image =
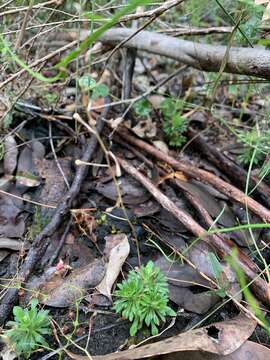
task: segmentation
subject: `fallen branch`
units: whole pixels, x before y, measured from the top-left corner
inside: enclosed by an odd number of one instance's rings
[[[164,208],[173,215],[192,233],[196,236],[202,239],[215,248],[218,254],[222,257],[231,255],[232,248],[236,245],[228,239],[227,241],[215,234],[207,234],[206,230],[192,218],[190,214],[179,208],[150,181],[146,176],[141,173],[134,167],[125,160],[121,158],[117,158],[118,162],[124,170],[142,184],[153,196],[161,205]],[[258,276],[256,265],[242,252],[238,249],[238,259],[239,265],[245,273],[249,280],[253,280],[252,288],[257,298],[265,304],[269,306],[268,285],[263,279]]]
[[[229,26],[227,27],[223,26],[219,27],[209,27],[205,28],[186,26],[179,26],[178,28],[174,28],[157,30],[157,33],[162,33],[168,35],[175,36],[173,37],[182,36],[189,36],[200,35],[217,34],[230,33],[233,31],[233,27]]]
[[[175,169],[181,171],[186,175],[199,181],[209,184],[232,199],[240,203],[245,207],[246,206],[254,213],[260,217],[265,223],[270,223],[270,211],[260,204],[255,200],[248,196],[240,190],[232,185],[219,178],[215,175],[207,171],[198,168],[182,161],[180,162],[168,155],[162,152],[153,146],[135,137],[122,128],[123,129],[117,132],[123,139],[145,151],[161,161],[165,162],[172,166]]]
[[[88,169],[88,165],[80,165],[77,169],[72,185],[63,198],[61,203],[56,210],[48,225],[44,228],[40,234],[36,236],[21,268],[16,281],[23,282],[27,281],[31,273],[44,253],[50,242],[50,237],[60,226],[63,220],[63,218],[69,211],[72,204],[78,195],[83,181],[87,173]],[[2,298],[0,306],[0,323],[3,324],[9,316],[14,304],[18,299],[19,288],[17,287],[12,288],[12,284],[11,287],[7,289],[7,291]],[[82,160],[84,162],[89,162],[94,152],[97,145],[97,141],[96,136],[92,136],[90,141],[84,150]],[[97,129],[98,134],[102,131],[104,123],[102,120],[108,112],[109,108],[107,107],[103,112],[98,122]]]
[[[194,42],[178,39],[165,35],[148,31],[141,31],[123,46],[134,48],[156,54],[166,56],[203,71],[219,72],[224,60],[227,48],[226,46],[215,45],[211,45]],[[270,51],[256,48],[232,47],[228,50],[228,55],[224,71],[228,73],[240,74],[265,78],[270,80]],[[132,29],[116,28],[112,28],[105,33],[98,39],[104,43],[117,44],[123,41],[132,35],[134,31]],[[90,33],[87,31],[81,31],[81,39],[85,38]]]
[[[247,172],[242,168],[222,154],[222,152],[213,146],[207,143],[207,141],[199,134],[191,128],[188,129],[188,135],[191,140],[190,145],[196,149],[202,154],[219,169],[223,171],[234,184],[241,187],[245,190],[246,183],[248,176]],[[256,187],[254,191],[254,196],[259,197],[261,202],[267,207],[269,207],[270,202],[270,187],[259,179],[257,176],[251,175],[249,182],[249,189],[251,190]]]

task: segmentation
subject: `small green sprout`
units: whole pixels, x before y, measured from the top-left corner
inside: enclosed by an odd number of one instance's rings
[[[137,116],[144,118],[149,116],[150,115],[152,111],[152,107],[150,103],[146,98],[140,100],[134,104],[133,108]]]
[[[181,114],[185,103],[181,100],[172,98],[168,98],[163,101],[160,105],[161,112],[164,118],[163,125],[163,130],[168,140],[170,146],[177,148],[182,146],[186,142],[186,138],[183,134],[187,131],[188,123],[187,121]]]
[[[129,320],[132,324],[130,330],[130,335],[135,336],[139,329],[140,329],[145,325],[151,328],[151,334],[154,335],[158,334],[158,327],[161,322],[165,322],[165,316],[176,316],[176,313],[168,306],[169,296],[168,298],[169,292],[166,277],[162,274],[159,268],[154,266],[153,262],[149,261],[146,266],[142,266],[136,271],[134,270],[129,272],[127,279],[120,284],[118,284],[118,289],[113,293],[116,298],[113,309]]]
[[[239,140],[243,145],[243,154],[239,155],[239,159],[243,165],[248,165],[253,158],[253,164],[256,165],[263,160],[270,150],[270,135],[269,131],[266,131],[258,133],[255,128],[249,131],[240,131],[238,135]],[[256,151],[254,155],[255,149]]]
[[[87,93],[88,91],[91,95],[91,99],[95,100],[101,97],[106,97],[109,93],[109,89],[107,85],[103,84],[99,84],[89,75],[84,75],[78,80],[78,84],[82,92]]]
[[[212,252],[208,252],[208,259],[214,276],[218,286],[218,290],[210,291],[210,293],[213,293],[218,296],[224,299],[227,295],[227,291],[230,289],[230,285],[228,281],[224,275],[223,269],[220,262],[216,255]]]
[[[33,352],[41,346],[48,347],[48,345],[43,335],[48,335],[51,333],[50,324],[48,313],[50,313],[46,310],[37,310],[38,300],[34,298],[31,303],[31,309],[24,309],[19,306],[13,307],[14,321],[10,321],[6,324],[12,327],[10,330],[6,330],[4,334],[10,339],[18,355],[23,355],[27,358],[29,358]]]

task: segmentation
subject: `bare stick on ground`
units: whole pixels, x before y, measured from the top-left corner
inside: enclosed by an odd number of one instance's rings
[[[270,223],[270,210],[267,209],[262,205],[255,200],[248,196],[243,192],[234,186],[226,182],[215,175],[209,172],[196,167],[182,161],[181,162],[166,154],[162,152],[153,146],[149,144],[144,141],[137,138],[132,135],[125,130],[122,129],[122,131],[116,131],[123,139],[145,151],[161,161],[169,164],[176,170],[182,171],[186,176],[196,179],[204,183],[208,183],[221,192],[237,202],[241,203],[244,207],[247,206],[252,212],[260,217],[265,223]]]
[[[235,163],[223,155],[221,151],[215,147],[207,143],[207,141],[199,134],[191,128],[188,129],[188,135],[191,140],[190,145],[193,146],[218,168],[223,171],[228,177],[235,185],[240,186],[244,189],[246,185],[247,178],[248,176],[246,171]],[[250,180],[250,190],[256,187],[256,189],[253,194],[261,199],[259,200],[267,207],[269,207],[270,201],[270,187],[255,176],[251,175]]]

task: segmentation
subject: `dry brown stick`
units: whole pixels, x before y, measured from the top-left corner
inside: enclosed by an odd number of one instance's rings
[[[162,33],[168,35],[175,36],[175,37],[179,36],[188,35],[192,36],[195,35],[202,35],[220,33],[230,33],[233,31],[233,27],[227,27],[223,26],[219,27],[209,27],[205,28],[186,26],[181,26],[177,28],[173,28],[157,30],[158,33]]]
[[[165,195],[144,175],[122,158],[117,158],[118,162],[124,170],[142,184],[164,208],[172,214],[192,233],[196,236],[203,239],[211,246],[213,246],[221,257],[230,256],[232,249],[235,245],[228,240],[226,242],[218,236],[214,234],[207,234],[204,228],[199,225],[190,215],[183,210],[179,208]],[[262,278],[258,277],[256,265],[242,252],[238,250],[238,259],[239,265],[245,273],[249,280],[255,279],[252,285],[254,293],[258,299],[262,301],[265,305],[269,306],[268,285]]]
[[[182,161],[181,162],[166,154],[162,152],[153,146],[135,137],[123,129],[117,132],[123,139],[145,151],[161,161],[165,162],[172,166],[175,169],[181,171],[186,175],[192,178],[194,178],[204,183],[208,183],[218,190],[232,199],[240,203],[245,207],[247,206],[250,210],[261,218],[265,223],[270,223],[270,211],[253,199],[234,186],[226,182],[215,175],[205,170],[203,170]]]
[[[26,30],[28,20],[33,6],[33,2],[30,2],[30,4],[25,14],[22,25],[21,26],[20,32],[16,41],[14,48],[15,51],[21,46],[23,39],[25,35],[25,28]]]
[[[147,18],[155,16],[160,16],[163,12],[168,10],[173,7],[177,6],[179,4],[179,0],[168,0],[170,1],[165,1],[161,6],[157,7],[152,10],[146,11],[142,13],[137,13],[126,15],[121,18],[119,22],[126,22],[132,20],[138,19]]]
[[[28,11],[29,7],[30,6],[27,6],[23,7],[16,7],[13,9],[8,10],[1,13],[0,14],[0,18],[4,16],[5,16],[9,15],[23,12]],[[50,5],[56,5],[60,4],[61,1],[59,0],[50,0],[39,4],[33,5],[32,9],[39,9],[43,7],[47,7]]]
[[[205,141],[204,137],[191,128],[189,128],[188,133],[189,138],[191,139],[190,144],[201,153],[206,156],[209,161],[213,163],[216,167],[225,172],[226,176],[236,185],[245,188],[248,176],[246,171],[235,163],[222,154],[222,152],[215,147],[209,144]],[[249,183],[250,183],[249,189],[256,187],[256,190],[254,190],[254,195],[260,198],[260,200],[266,207],[270,207],[270,187],[255,176],[251,175]]]
[[[213,224],[213,220],[209,213],[208,212],[202,205],[193,193],[177,179],[170,179],[170,182],[175,186],[181,189],[186,197],[190,203],[198,212],[201,218],[209,228],[216,228]],[[132,152],[136,157],[140,159],[148,166],[152,169],[154,169],[154,165],[152,161],[147,158],[141,153],[136,149],[129,144],[123,141],[121,138],[115,137],[116,142],[118,143]],[[161,176],[166,176],[167,174],[163,169],[159,168],[158,167],[158,172],[159,172]],[[219,236],[221,235],[220,233]]]
[[[181,189],[186,197],[190,203],[198,212],[201,218],[209,228],[216,228],[213,224],[213,220],[209,213],[208,212],[202,205],[193,193],[177,179],[170,179],[170,182],[175,186]],[[136,157],[140,159],[147,165],[152,169],[154,169],[154,165],[152,161],[147,158],[141,153],[129,144],[123,141],[121,138],[115,137],[116,142],[118,143],[132,152]],[[167,174],[163,169],[159,168],[158,167],[158,172],[159,172],[161,176],[166,176]],[[219,236],[221,235],[220,233]]]

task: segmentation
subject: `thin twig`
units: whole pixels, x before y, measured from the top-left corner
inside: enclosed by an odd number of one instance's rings
[[[66,45],[41,58],[41,59],[36,60],[27,66],[30,68],[34,68],[34,67],[43,63],[60,54],[60,53],[65,51],[73,47],[77,44],[77,41],[72,41]],[[13,74],[8,78],[1,83],[0,84],[0,90],[10,82],[14,80],[18,77],[25,73],[28,70],[24,69],[22,69],[17,72]]]
[[[63,233],[58,245],[58,246],[51,258],[49,262],[49,266],[52,266],[54,262],[57,258],[58,257],[61,250],[62,249],[66,239],[68,233],[72,224],[72,218],[71,216],[66,226],[64,233]]]
[[[160,16],[167,11],[172,8],[181,3],[185,1],[186,0],[178,0],[176,1],[172,1],[167,3],[167,6],[164,6],[164,5],[159,8],[160,10],[153,13],[153,14],[148,21],[139,28],[130,34],[127,38],[123,40],[118,44],[115,47],[109,55],[106,61],[107,62],[119,48],[123,47],[126,43],[132,39],[143,30],[148,26]]]
[[[28,199],[25,198],[11,193],[5,191],[1,189],[0,188],[0,193],[26,202],[31,203],[35,205],[36,205],[47,208],[56,209],[56,206],[54,205],[45,204],[35,201]]]
[[[135,103],[148,96],[166,83],[173,79],[173,78],[177,76],[185,70],[187,69],[187,65],[185,65],[175,70],[172,74],[168,75],[165,79],[163,79],[155,85],[142,94],[134,98],[121,100],[110,103],[112,107],[124,104],[130,104],[128,108],[122,116],[123,118],[125,115]],[[104,104],[103,105],[91,107],[89,111],[92,111],[105,108],[109,105],[105,104]]]
[[[49,138],[50,144],[55,161],[58,168],[61,174],[68,189],[70,189],[70,186],[65,174],[60,163],[56,154],[53,142],[52,135],[52,126],[50,121],[48,122],[49,128]]]
[[[14,49],[15,51],[21,46],[23,39],[24,38],[26,29],[29,16],[31,11],[33,7],[33,1],[34,0],[30,1],[30,4],[24,16],[23,22],[21,26],[20,32],[15,44]]]
[[[30,6],[25,6],[27,7],[17,7],[13,9],[5,11],[1,13],[0,14],[0,18],[4,16],[11,15],[11,14],[15,14],[23,12],[28,11],[29,7]],[[39,9],[49,5],[58,4],[59,2],[59,0],[49,0],[49,1],[37,4],[32,7],[34,9]]]

